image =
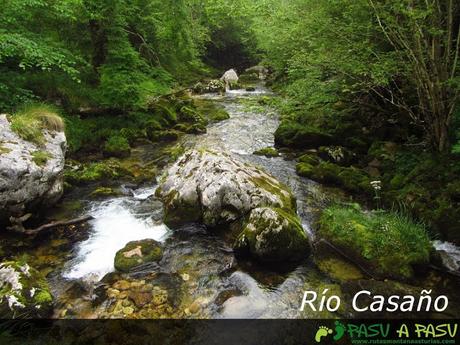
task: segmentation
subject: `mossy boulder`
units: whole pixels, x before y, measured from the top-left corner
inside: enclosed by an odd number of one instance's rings
[[[288,121],[282,121],[275,133],[275,143],[280,146],[284,146],[298,148],[303,148],[308,149],[333,144],[334,140],[333,136],[318,127],[311,125],[303,125]]]
[[[158,131],[154,130],[156,131],[151,131],[147,132],[147,135],[148,139],[154,142],[160,142],[158,141],[166,142],[170,142],[178,140],[180,133],[176,130],[162,130]]]
[[[279,153],[275,148],[271,147],[267,147],[253,152],[254,155],[258,155],[268,157],[268,158],[275,157],[279,157]]]
[[[309,254],[309,242],[305,232],[302,227],[298,216],[278,208],[262,207],[252,210],[242,231],[234,245],[235,251],[239,254],[248,254],[260,261],[267,262],[294,261],[301,260],[307,258]]]
[[[145,240],[129,242],[125,247],[117,252],[114,261],[114,265],[117,270],[121,272],[128,272],[134,268],[148,262],[157,262],[161,260],[163,255],[163,250],[160,243],[152,239],[145,239]]]
[[[269,206],[283,209],[290,213],[295,213],[296,207],[295,199],[288,187],[258,168],[239,161],[227,152],[202,149],[189,151],[184,154],[168,171],[167,175],[160,184],[156,193],[162,200],[165,206],[165,223],[172,228],[190,222],[202,222],[211,228],[221,224],[228,224],[248,214],[252,209],[264,206]]]
[[[105,157],[115,157],[122,158],[129,157],[130,153],[130,147],[128,139],[120,135],[112,136],[108,139],[104,145],[103,152]]]
[[[230,118],[229,113],[221,106],[210,100],[206,99],[195,99],[195,105],[197,109],[208,121],[213,122],[217,122],[225,120]]]
[[[357,205],[333,205],[324,210],[319,221],[318,238],[325,240],[344,253],[352,260],[379,277],[389,277],[397,279],[411,278],[414,274],[414,266],[428,264],[432,245],[425,229],[422,225],[415,223],[405,216],[399,214],[381,211],[375,212],[365,212]]]
[[[118,196],[120,195],[120,191],[117,190],[112,188],[106,187],[97,187],[92,193],[91,191],[91,196],[97,198],[112,196]]]
[[[92,182],[112,180],[128,176],[131,174],[122,166],[119,161],[114,159],[110,159],[102,161],[67,167],[64,173],[65,181],[72,185],[78,185]]]
[[[50,292],[48,284],[44,276],[24,262],[12,261],[7,261],[0,264],[0,318],[43,318],[50,317],[53,309],[53,297]]]

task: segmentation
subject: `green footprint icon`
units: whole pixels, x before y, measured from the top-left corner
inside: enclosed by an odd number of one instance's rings
[[[332,334],[333,331],[327,327],[325,326],[320,326],[317,332],[316,331],[315,340],[318,343],[320,343],[322,338],[330,334]]]
[[[343,336],[345,333],[345,331],[346,329],[344,324],[338,321],[335,321],[335,331],[336,333],[333,338],[336,341],[340,340]]]

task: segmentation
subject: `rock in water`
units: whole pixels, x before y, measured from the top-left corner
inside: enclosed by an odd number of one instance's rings
[[[148,262],[157,262],[161,260],[163,256],[163,250],[160,244],[156,241],[152,239],[145,239],[145,240],[129,242],[125,247],[117,252],[115,257],[114,264],[115,268],[119,271],[124,272],[129,272],[131,269]]]
[[[239,80],[239,78],[235,70],[233,69],[229,69],[231,70],[226,71],[220,80],[224,82],[225,82],[226,86],[229,86],[237,84]]]
[[[191,222],[201,222],[209,227],[230,223],[246,215],[254,208],[265,206],[270,206],[284,209],[290,212],[295,212],[295,199],[286,186],[258,168],[237,160],[228,153],[203,149],[188,151],[169,169],[166,177],[162,182],[156,192],[165,204],[165,223],[172,228]]]
[[[63,172],[65,160],[66,140],[64,132],[43,130],[45,140],[43,145],[38,145],[23,139],[11,129],[10,123],[5,115],[0,115],[0,224],[8,224],[10,217],[18,218],[30,211],[42,207],[47,207],[58,201],[63,192]]]
[[[156,193],[165,204],[165,223],[172,228],[191,222],[201,222],[211,228],[220,225],[224,225],[249,216],[249,220],[235,245],[239,253],[249,254],[261,261],[274,261],[295,260],[307,257],[309,244],[305,233],[300,224],[300,220],[296,214],[296,202],[289,188],[258,168],[238,161],[229,153],[202,149],[186,152],[169,170]]]
[[[307,257],[309,250],[309,242],[305,232],[302,227],[299,219],[296,215],[288,213],[280,209],[267,207],[261,207],[251,211],[249,218],[235,244],[235,250],[243,254],[246,253],[251,255],[261,261],[271,262],[278,261],[296,261]]]

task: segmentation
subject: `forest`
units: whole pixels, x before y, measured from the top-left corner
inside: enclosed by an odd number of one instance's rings
[[[225,289],[238,275],[243,285],[255,280],[259,286],[277,286],[293,277],[292,262],[314,263],[316,275],[301,276],[304,285],[339,289],[344,296],[363,284],[389,292],[419,287],[443,286],[452,300],[444,318],[458,316],[460,299],[453,296],[460,285],[460,102],[460,2],[453,0],[10,0],[3,3],[0,13],[0,115],[0,237],[0,317],[107,318],[156,318],[271,317],[243,298],[246,290],[240,286]],[[175,278],[159,281],[149,265],[141,284],[132,268],[153,261]],[[229,255],[241,258],[222,280],[204,283],[202,277],[221,273]],[[30,265],[33,279],[20,276],[21,288],[15,288],[13,274]],[[188,233],[183,229],[193,222],[220,236],[203,239],[198,226]],[[281,305],[282,317],[329,318],[329,314],[283,314],[287,307]],[[185,290],[179,307],[168,300],[174,293]],[[38,295],[23,296],[21,289],[36,284]],[[113,302],[92,304],[85,299],[87,294]],[[231,69],[239,76],[229,81],[221,76]],[[185,231],[191,253],[179,245]],[[212,252],[211,248],[230,247],[231,254]],[[283,229],[281,237],[269,231],[276,225]],[[104,282],[104,297],[99,297],[100,282]],[[260,265],[277,271],[269,275]],[[253,205],[254,192],[261,201]],[[106,244],[94,248],[96,239]],[[218,292],[213,296],[203,285]],[[84,288],[74,288],[77,279]]]

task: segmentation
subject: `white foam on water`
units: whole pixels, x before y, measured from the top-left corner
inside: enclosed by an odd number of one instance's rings
[[[72,279],[84,278],[90,276],[95,277],[99,280],[107,273],[114,271],[114,259],[116,252],[124,247],[128,242],[137,240],[148,239],[153,239],[162,242],[168,237],[169,229],[164,225],[154,226],[150,218],[143,218],[137,217],[129,208],[129,199],[125,198],[118,198],[102,202],[94,207],[90,213],[95,219],[90,222],[92,227],[93,231],[88,239],[79,244],[76,258],[69,263],[67,272],[64,275],[65,278]]]
[[[460,267],[460,248],[457,246],[449,242],[445,242],[437,240],[432,243],[437,252],[438,251],[441,256],[443,264],[446,268],[452,271],[459,271]]]

